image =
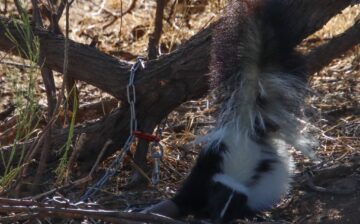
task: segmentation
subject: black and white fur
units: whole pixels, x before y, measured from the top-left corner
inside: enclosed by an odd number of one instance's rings
[[[300,133],[298,117],[303,98],[306,92],[306,81],[304,64],[301,57],[296,53],[292,45],[295,41],[288,39],[287,33],[291,32],[291,27],[286,26],[286,18],[282,18],[281,0],[230,0],[223,17],[213,33],[210,73],[214,85],[219,89],[219,100],[221,104],[217,127],[206,138],[208,142],[206,147],[200,154],[195,166],[179,191],[172,200],[182,215],[192,214],[196,216],[207,217],[221,222],[225,222],[237,218],[252,217],[256,212],[266,210],[279,201],[289,188],[292,165],[292,161],[287,152],[287,145],[291,145],[308,155],[312,156],[311,148],[312,144],[305,134]]]

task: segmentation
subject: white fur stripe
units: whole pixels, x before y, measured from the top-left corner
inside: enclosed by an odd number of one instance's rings
[[[237,192],[244,194],[247,196],[248,196],[248,191],[249,191],[247,187],[242,184],[238,182],[233,178],[225,174],[216,174],[215,176],[214,174],[213,180],[214,182],[218,182],[221,183]]]

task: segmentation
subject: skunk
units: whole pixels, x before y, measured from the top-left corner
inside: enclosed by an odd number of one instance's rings
[[[292,160],[287,151],[288,144],[313,157],[312,142],[304,133],[299,132],[299,117],[304,97],[307,93],[306,80],[306,69],[303,58],[294,50],[296,41],[290,39],[291,28],[286,25],[286,18],[282,17],[285,4],[283,0],[230,0],[221,19],[213,32],[211,51],[210,74],[212,85],[218,89],[218,98],[220,105],[217,125],[212,132],[206,136],[207,144],[200,154],[194,167],[178,192],[170,201],[182,216],[190,214],[200,217],[210,218],[218,222],[226,222],[239,218],[251,218],[258,212],[268,209],[280,200],[289,189],[292,167]]]

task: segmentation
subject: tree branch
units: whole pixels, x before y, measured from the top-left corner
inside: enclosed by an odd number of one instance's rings
[[[288,0],[286,1],[278,1],[279,6],[277,10],[279,11],[279,20],[286,24],[286,26],[289,30],[287,33],[289,40],[294,40],[294,42],[290,45],[294,46],[298,45],[302,40],[315,32],[323,27],[330,19],[338,14],[347,7],[355,4],[359,4],[359,1],[347,0],[318,0],[315,2],[312,0]]]
[[[183,102],[203,96],[208,91],[208,80],[207,75],[210,56],[211,29],[216,23],[201,31],[169,55],[165,55],[156,60],[148,62],[145,69],[138,73],[135,80],[137,99],[137,115],[140,128],[150,129],[160,122],[162,118]],[[105,54],[92,47],[69,41],[69,57],[68,74],[75,79],[84,81],[97,87],[111,94],[120,100],[126,100],[126,88],[131,64]],[[315,3],[311,0],[289,0],[283,1],[283,12],[287,17],[285,21],[288,21],[292,28],[290,35],[296,36],[294,44],[302,40],[319,29],[333,16],[352,3],[348,0],[320,0]],[[80,155],[79,160],[91,164],[95,159],[106,139],[112,139],[114,143],[113,147],[108,149],[107,153],[113,153],[116,148],[122,145],[126,138],[118,133],[128,133],[128,107],[125,105],[105,119],[97,123],[88,125],[84,128],[77,128],[75,135],[85,131],[91,140],[85,144],[87,154]],[[64,59],[63,53],[64,39],[61,35],[55,35],[38,29],[33,32],[40,38],[41,54],[46,58],[45,65],[61,73]],[[0,17],[0,50],[11,51],[15,53],[13,44],[6,36],[7,29],[18,41],[24,47],[17,30],[12,22]],[[62,145],[67,130],[61,130],[53,133],[55,146]],[[307,60],[311,71],[320,70],[334,55],[328,55],[328,59],[316,66],[312,65],[315,60]],[[338,50],[337,56],[344,52],[350,47],[350,44]],[[311,57],[317,58],[314,52]],[[346,41],[343,37],[341,42]]]
[[[140,92],[139,98],[146,100],[154,96],[151,94],[150,90],[156,90],[155,93],[159,93],[171,83],[176,80],[188,84],[184,86],[188,91],[182,96],[182,100],[189,100],[200,96],[206,93],[207,87],[207,79],[204,75],[208,73],[209,53],[209,48],[211,37],[211,27],[209,27],[195,35],[195,36],[185,43],[177,50],[170,54],[149,62],[145,71],[141,72],[138,76],[136,84]],[[126,62],[118,60],[91,47],[71,41],[69,41],[69,61],[68,72],[70,76],[77,80],[81,80],[98,87],[119,99],[126,99],[126,86],[129,72],[131,65]],[[296,44],[322,27],[329,19],[338,13],[347,6],[351,5],[353,1],[347,0],[340,1],[334,0],[320,0],[315,4],[310,0],[288,0],[283,6],[283,16],[292,28],[290,35],[296,36]],[[45,65],[57,71],[62,72],[63,62],[64,58],[62,50],[64,45],[64,38],[61,36],[56,36],[42,30],[35,30],[34,34],[40,36],[41,52],[46,58]],[[5,35],[7,29],[17,38],[22,47],[24,46],[13,23],[6,19],[0,17],[0,50],[11,51],[14,45]],[[162,80],[165,85],[160,85],[158,80]],[[157,87],[148,89],[149,86]]]
[[[359,15],[354,25],[348,29],[343,33],[333,38],[326,43],[314,49],[306,56],[308,63],[309,74],[312,74],[321,70],[325,66],[330,63],[333,59],[339,57],[354,46],[360,43],[360,15]]]
[[[148,48],[148,59],[151,60],[156,59],[158,55],[158,51],[159,43],[162,32],[163,23],[164,11],[167,1],[165,0],[157,0],[157,4],[155,17],[154,26],[154,32],[150,35],[149,39]]]

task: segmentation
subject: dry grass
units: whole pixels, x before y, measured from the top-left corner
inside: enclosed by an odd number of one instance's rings
[[[318,155],[324,162],[322,166],[328,167],[334,164],[343,164],[359,155],[360,141],[360,47],[357,46],[316,74],[312,78],[310,84],[314,91],[313,95],[309,97],[307,109],[314,133],[319,140]],[[147,191],[126,191],[121,188],[128,183],[131,170],[130,166],[126,165],[99,198],[99,202],[105,207],[120,209],[136,204],[140,207],[147,203],[172,196],[196,159],[199,147],[189,143],[200,135],[204,135],[212,126],[214,122],[214,103],[212,94],[203,99],[183,104],[175,111],[168,116],[162,142],[165,152],[161,167],[161,183],[155,188],[149,187]],[[125,60],[131,60],[138,55],[147,55],[148,36],[152,32],[155,9],[155,1],[139,0],[133,11],[109,25],[114,17],[110,14],[118,14],[128,8],[132,0],[108,0],[101,10],[102,0],[76,0],[71,10],[71,39],[84,43],[89,44],[93,38],[98,37],[97,48]],[[182,4],[177,4],[170,23],[164,22],[164,32],[161,39],[161,51],[165,54],[176,48],[180,44],[217,19],[226,0],[209,0],[204,7],[194,4],[187,7]],[[356,15],[360,14],[360,5],[344,10],[344,13],[332,19],[323,29],[313,35],[309,38],[317,41],[305,41],[303,45],[305,50],[320,44],[347,29],[353,22]],[[295,206],[289,206],[285,201],[281,206],[280,212],[269,213],[268,218],[274,217],[278,220],[287,220],[295,222],[305,215],[301,209],[302,205],[301,190],[295,188],[289,200]],[[96,88],[81,83],[81,103],[95,102],[109,96]],[[0,100],[0,111],[4,109],[12,98],[11,91],[6,79],[7,69],[1,65],[0,70],[0,85],[4,87]],[[312,162],[294,152],[295,157],[298,163],[298,173],[313,166]],[[39,92],[45,105],[45,95],[39,78],[40,87]],[[359,200],[353,197],[351,202],[355,205]],[[164,17],[169,15],[170,8],[169,4]],[[58,84],[62,76],[57,76]],[[153,161],[149,160],[150,166]]]

